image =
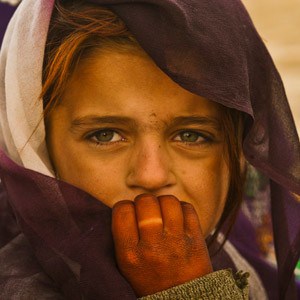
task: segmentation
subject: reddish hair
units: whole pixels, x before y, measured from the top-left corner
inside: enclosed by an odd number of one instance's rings
[[[121,19],[109,9],[81,1],[56,1],[56,3],[50,24],[48,36],[45,51],[45,55],[43,71],[43,86],[41,96],[44,102],[44,114],[45,118],[61,97],[70,76],[74,71],[78,63],[82,58],[87,56],[96,48],[111,46],[120,48],[125,47],[129,48],[130,45],[138,47],[138,44]]]
[[[59,102],[65,90],[67,82],[74,71],[80,60],[92,54],[95,49],[109,46],[113,49],[122,49],[131,50],[141,49],[139,45],[122,20],[109,9],[96,5],[88,4],[84,1],[67,1],[57,0],[50,24],[49,32],[46,45],[43,73],[43,86],[41,96],[44,102],[44,117],[46,121],[50,112]],[[221,112],[222,116],[221,121],[222,130],[226,147],[225,151],[225,155],[229,170],[230,177],[229,188],[223,213],[212,236],[208,238],[208,246],[213,242],[221,230],[225,233],[225,238],[227,238],[230,230],[234,223],[236,215],[242,201],[243,193],[243,187],[245,179],[245,173],[241,167],[243,124],[244,117],[241,112],[220,105]]]

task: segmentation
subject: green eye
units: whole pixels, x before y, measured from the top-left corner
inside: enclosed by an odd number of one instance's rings
[[[198,138],[202,138],[202,140],[205,140],[200,134],[192,131],[188,131],[180,133],[180,137],[181,141],[186,142],[196,142],[200,139]]]
[[[85,141],[86,140],[93,145],[98,147],[111,147],[119,143],[120,142],[124,142],[127,140],[117,131],[113,129],[102,129],[90,133],[85,137]]]
[[[105,130],[107,131],[100,131],[95,133],[94,136],[97,140],[97,141],[102,142],[109,142],[113,139],[115,132],[110,130]]]
[[[103,130],[101,130],[94,132],[87,137],[92,142],[101,144],[101,143],[105,144],[107,143],[121,141],[123,140],[122,136],[115,131],[116,130],[105,129]]]

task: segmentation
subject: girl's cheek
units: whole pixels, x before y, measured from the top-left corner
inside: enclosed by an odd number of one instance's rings
[[[194,205],[200,221],[204,235],[206,236],[214,229],[222,214],[227,196],[229,184],[229,172],[226,163],[222,160],[217,160],[213,163],[211,162],[206,165],[201,163],[198,167],[181,172],[182,176],[182,182],[183,190],[188,199],[184,201],[190,202]]]

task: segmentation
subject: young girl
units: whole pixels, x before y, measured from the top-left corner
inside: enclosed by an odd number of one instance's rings
[[[153,1],[100,0],[96,1],[68,1],[24,0],[11,21],[3,45],[1,57],[1,153],[0,172],[3,189],[1,203],[5,210],[6,223],[2,230],[6,235],[0,251],[1,269],[1,297],[5,299],[133,299],[140,297],[147,299],[244,299],[250,297],[256,299],[297,298],[292,273],[299,254],[299,204],[295,195],[300,193],[299,172],[299,141],[279,76],[267,52],[240,2],[175,0]],[[251,163],[270,177],[274,233],[278,267],[278,284],[276,271],[251,254],[254,246],[238,240],[240,252],[226,239],[241,203],[247,163]]]

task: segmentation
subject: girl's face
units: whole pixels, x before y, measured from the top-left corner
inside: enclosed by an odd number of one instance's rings
[[[157,196],[171,194],[180,200],[192,203],[198,214],[205,238],[216,225],[223,211],[229,184],[229,173],[226,161],[226,154],[220,123],[221,113],[218,105],[183,89],[158,68],[146,54],[138,51],[134,52],[100,50],[89,58],[81,62],[69,81],[61,102],[50,115],[47,127],[47,139],[49,151],[57,174],[61,179],[82,189],[111,207],[120,200],[133,200],[138,194],[151,193]]]

